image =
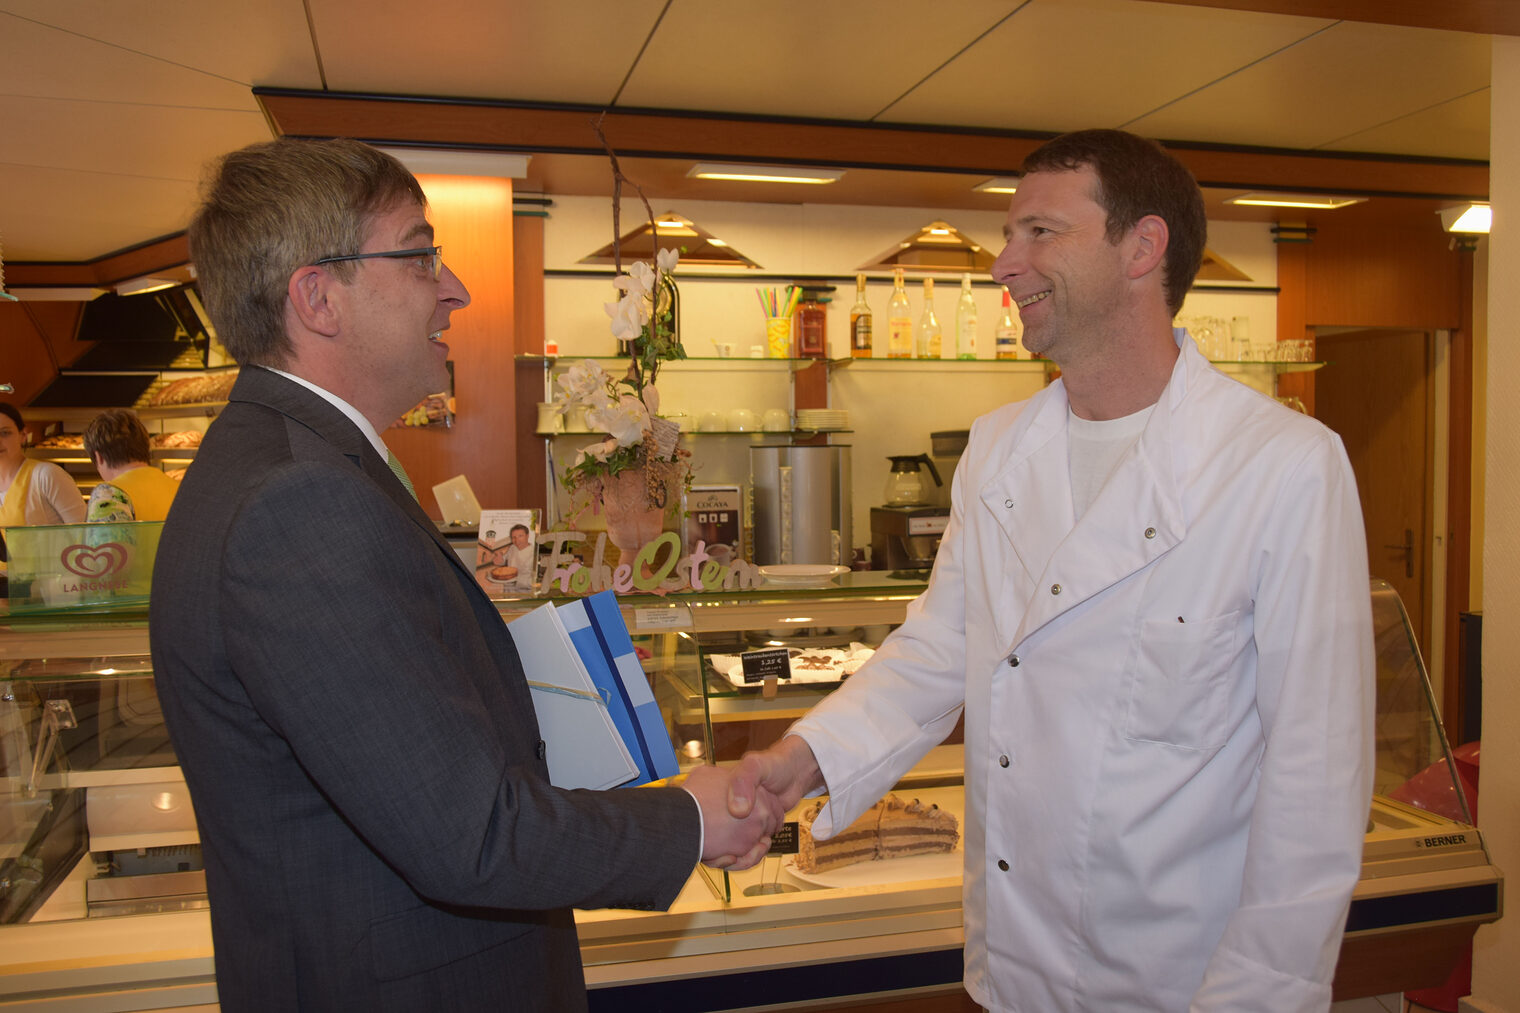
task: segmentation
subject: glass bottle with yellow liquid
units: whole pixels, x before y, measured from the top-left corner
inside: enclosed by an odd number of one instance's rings
[[[865,289],[866,277],[863,273],[857,275],[856,282],[857,291],[856,300],[850,311],[850,331],[851,357],[872,358],[872,313],[866,299]]]
[[[973,360],[977,358],[977,342],[978,320],[977,307],[971,287],[971,276],[967,272],[961,279],[961,290],[957,306],[956,323],[956,358],[964,360]]]
[[[913,324],[911,319],[908,298],[905,291],[903,269],[898,267],[894,271],[894,287],[888,309],[888,339],[887,352],[889,358],[911,358],[913,350],[912,343]]]
[[[942,329],[934,313],[933,300],[933,278],[925,278],[923,282],[924,300],[924,307],[917,326],[917,341],[916,356],[921,359],[940,359],[942,355]]]

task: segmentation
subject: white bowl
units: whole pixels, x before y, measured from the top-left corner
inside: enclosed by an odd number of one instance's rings
[[[728,413],[728,429],[735,432],[752,432],[759,430],[759,420],[752,410],[744,408],[737,408]]]
[[[698,428],[702,432],[722,432],[727,430],[728,422],[723,413],[715,410],[705,412],[701,417]]]

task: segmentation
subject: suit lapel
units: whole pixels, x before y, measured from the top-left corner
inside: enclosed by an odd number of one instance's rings
[[[336,407],[315,393],[277,374],[258,367],[242,369],[228,398],[262,404],[275,410],[308,429],[350,459],[366,476],[370,478],[405,515],[433,541],[471,585],[478,587],[475,578],[414,497],[405,488],[362,431]]]

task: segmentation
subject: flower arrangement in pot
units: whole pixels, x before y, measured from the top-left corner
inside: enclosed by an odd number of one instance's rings
[[[663,529],[665,513],[690,480],[689,452],[678,446],[679,426],[661,415],[656,379],[662,362],[686,357],[678,335],[678,297],[671,275],[679,259],[676,249],[657,249],[655,264],[639,261],[613,280],[622,297],[606,306],[612,332],[630,354],[630,366],[621,378],[611,375],[596,360],[583,360],[558,377],[555,400],[561,411],[583,407],[589,428],[607,435],[602,441],[581,448],[561,479],[577,503],[572,522],[587,508],[605,511],[608,538],[621,552],[630,553],[657,537]]]

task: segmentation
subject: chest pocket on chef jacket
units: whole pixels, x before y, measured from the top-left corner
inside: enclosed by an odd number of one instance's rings
[[[1126,738],[1164,743],[1197,750],[1217,748],[1226,741],[1229,693],[1228,676],[1234,657],[1239,621],[1237,612],[1197,622],[1156,621],[1142,622],[1124,729]]]

